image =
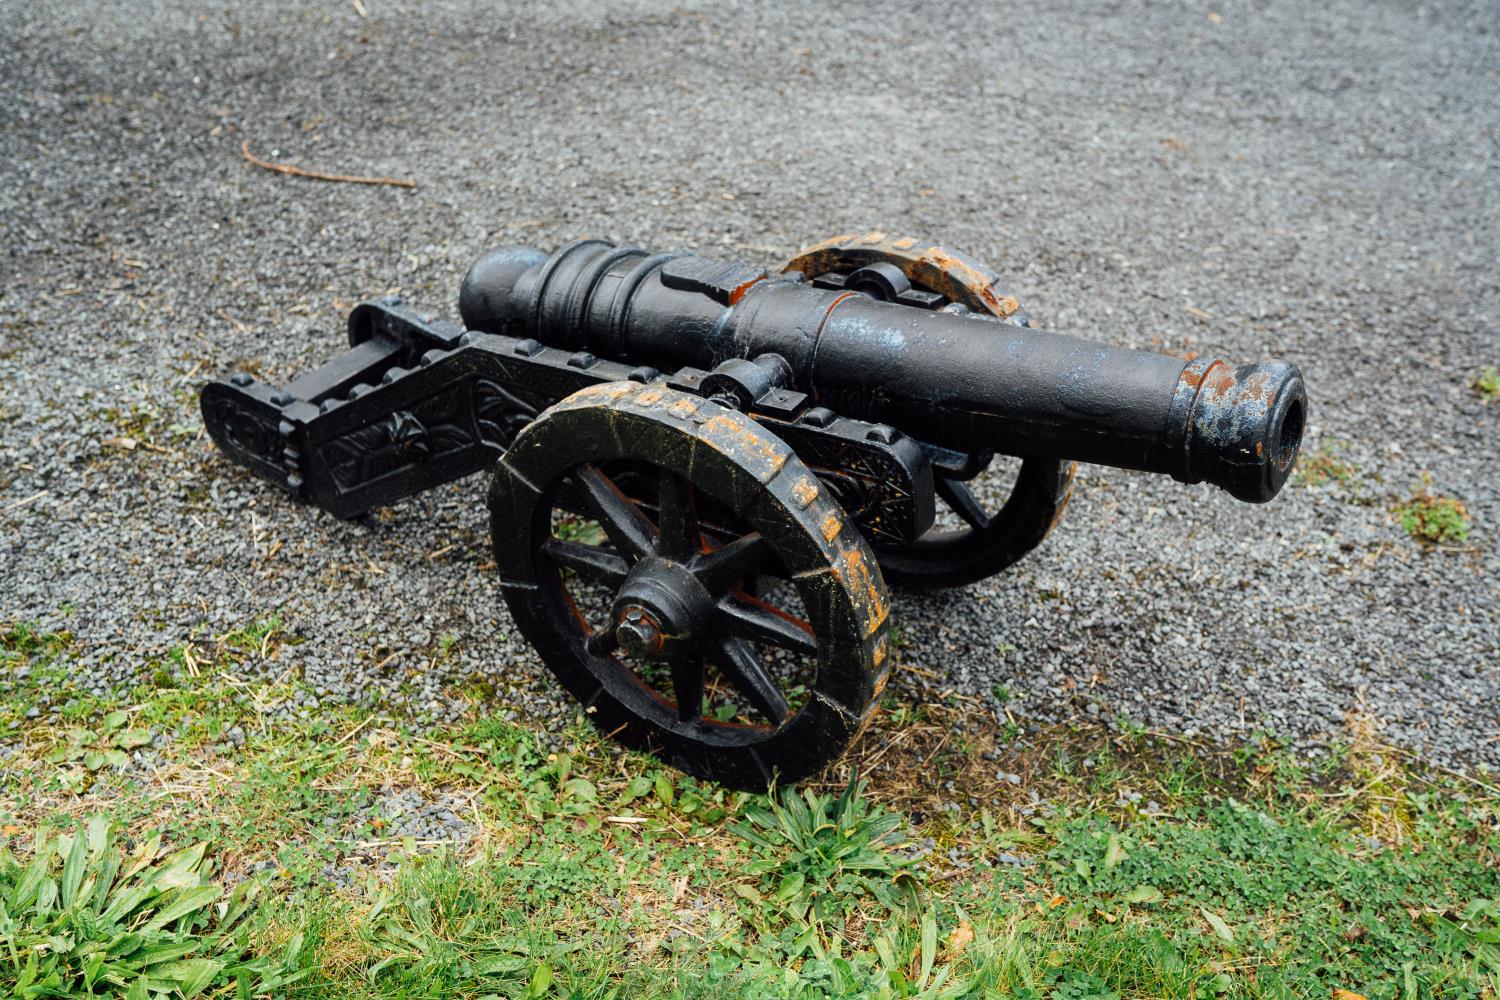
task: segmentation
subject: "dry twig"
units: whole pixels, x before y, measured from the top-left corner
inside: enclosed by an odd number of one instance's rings
[[[248,162],[256,166],[273,172],[331,182],[373,185],[382,185],[406,188],[415,188],[417,184],[413,180],[385,177],[358,176],[334,174],[306,169],[289,164],[276,163],[259,158],[250,151],[247,139],[242,144],[241,150],[244,157]]]

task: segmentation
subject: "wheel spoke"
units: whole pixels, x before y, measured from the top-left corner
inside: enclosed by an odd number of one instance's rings
[[[730,681],[773,726],[780,726],[788,713],[788,706],[779,689],[767,672],[762,662],[743,639],[728,637],[720,640],[715,649],[715,662]]]
[[[554,538],[542,543],[541,552],[559,566],[571,569],[592,580],[617,587],[624,582],[629,570],[626,560],[617,554],[601,547]]]
[[[613,629],[606,629],[601,631],[597,631],[590,635],[586,644],[589,651],[595,655],[604,656],[614,651],[618,646],[618,641]]]
[[[701,535],[694,502],[693,487],[684,477],[663,468],[660,476],[659,503],[660,555],[682,563],[697,553],[701,547]]]
[[[725,598],[718,605],[721,618],[731,633],[742,638],[764,642],[803,654],[814,655],[817,651],[816,641],[811,627],[808,623],[758,599],[741,594]]]
[[[975,530],[984,530],[989,526],[991,519],[979,503],[970,489],[960,481],[937,477],[935,483],[936,492],[948,505],[957,514]]]
[[[593,464],[583,464],[578,467],[574,475],[582,489],[588,505],[610,539],[622,553],[643,558],[654,550],[657,538],[656,528],[636,504]]]
[[[771,552],[770,543],[758,532],[754,532],[704,555],[693,568],[694,575],[710,594],[716,598],[728,592],[734,585],[760,569]]]
[[[694,653],[679,657],[671,662],[670,667],[679,720],[690,721],[700,718],[704,684],[704,662],[701,654]]]

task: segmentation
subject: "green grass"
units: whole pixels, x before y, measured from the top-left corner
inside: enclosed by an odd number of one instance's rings
[[[852,755],[864,778],[842,769],[824,784],[752,797],[700,783],[605,743],[580,721],[554,735],[482,718],[442,727],[336,706],[307,721],[273,718],[264,710],[293,694],[297,680],[247,683],[238,674],[250,661],[278,661],[294,640],[266,615],[140,669],[140,683],[101,698],[49,699],[67,685],[72,641],[18,625],[0,629],[0,724],[6,751],[0,819],[0,990],[19,996],[103,994],[137,979],[158,996],[419,997],[1158,997],[1325,997],[1338,988],[1376,998],[1500,996],[1500,792],[1487,777],[1428,771],[1381,743],[1368,719],[1350,728],[1343,748],[1311,766],[1264,738],[1233,748],[1212,747],[1142,730],[1054,729],[1002,766],[1023,784],[995,780],[998,732],[984,711],[958,697],[912,706],[903,690]],[[391,834],[376,803],[390,788],[453,802],[472,833],[460,843],[421,843]],[[104,919],[113,899],[144,884],[146,894]],[[146,852],[148,863],[129,877],[126,859]]]
[[[1471,386],[1486,404],[1500,398],[1500,370],[1493,366],[1486,366],[1471,380]]]
[[[1424,475],[1421,483],[1406,500],[1397,504],[1394,509],[1398,523],[1414,539],[1429,545],[1460,544],[1467,541],[1472,524],[1467,508],[1460,500],[1435,494],[1431,491],[1432,479],[1430,475]]]
[[[67,834],[39,830],[28,864],[22,865],[7,851],[0,851],[0,939],[5,942],[12,996],[124,995],[131,1000],[148,1000],[153,997],[193,997],[219,983],[234,984],[236,991],[248,995],[279,991],[311,971],[297,968],[295,951],[278,957],[258,953],[250,946],[248,928],[262,884],[247,880],[228,892],[211,878],[204,842],[166,854],[157,835],[123,850],[103,817],[96,816]]]

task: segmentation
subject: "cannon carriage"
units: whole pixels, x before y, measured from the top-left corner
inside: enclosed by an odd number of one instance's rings
[[[601,731],[697,776],[748,789],[804,778],[838,757],[870,717],[891,666],[889,582],[912,587],[964,585],[1001,571],[1040,543],[1065,509],[1077,460],[1213,483],[1245,501],[1266,502],[1278,492],[1296,460],[1307,403],[1295,365],[1175,359],[1032,329],[1017,299],[983,263],[933,244],[872,233],[837,237],[803,252],[777,271],[584,239],[548,255],[529,248],[500,248],[475,262],[459,291],[461,325],[434,319],[393,298],[362,303],[349,314],[349,350],[281,388],[239,374],[206,385],[200,397],[206,428],[227,455],[293,496],[347,518],[474,472],[493,468],[487,498],[502,592],[520,630]]]

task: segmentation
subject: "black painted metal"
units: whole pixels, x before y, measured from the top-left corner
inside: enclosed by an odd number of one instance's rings
[[[1306,404],[1302,376],[1294,365],[1276,361],[1236,366],[1210,358],[1192,362],[1022,327],[1005,326],[977,315],[923,310],[849,291],[769,275],[748,265],[720,264],[694,255],[671,259],[642,277],[633,273],[648,266],[643,253],[621,256],[606,242],[572,244],[538,266],[533,251],[507,249],[480,260],[464,285],[459,307],[469,328],[508,331],[551,343],[665,369],[687,366],[711,368],[730,359],[776,354],[790,365],[793,387],[840,414],[891,425],[938,446],[1090,462],[1171,475],[1182,482],[1211,482],[1243,500],[1264,503],[1279,491],[1295,461]]]
[[[937,525],[913,540],[871,539],[885,579],[898,586],[917,589],[966,585],[1002,572],[1041,543],[1059,521],[1071,494],[1075,464],[1052,457],[998,458],[990,450],[957,451],[926,443],[922,444],[932,466],[937,499],[957,516],[958,525]],[[810,247],[785,263],[780,270],[810,276],[816,287],[859,291],[874,298],[929,309],[978,313],[1012,325],[1029,326],[1029,317],[1000,275],[980,261],[941,247],[880,232],[840,236]],[[1001,507],[992,510],[985,501],[1008,484]]]
[[[614,381],[657,381],[736,404],[752,391],[751,415],[792,446],[823,480],[857,526],[872,538],[901,543],[920,537],[933,523],[933,494],[930,465],[918,444],[875,424],[808,408],[805,395],[774,387],[787,377],[775,361],[739,362],[712,373],[686,368],[666,377],[651,369],[600,359],[587,352],[547,347],[535,340],[468,331],[424,317],[395,299],[361,303],[350,316],[351,350],[280,390],[242,374],[207,384],[201,394],[201,407],[209,434],[226,453],[272,483],[341,517],[349,518],[494,465],[516,434],[542,411],[582,388]]]
[[[784,274],[586,239],[549,255],[522,247],[485,254],[466,276],[459,299],[464,328],[420,314],[393,298],[360,304],[350,315],[348,351],[279,389],[242,374],[208,384],[200,396],[206,428],[227,455],[291,494],[347,518],[485,468],[497,469],[489,495],[496,559],[515,619],[555,673],[617,740],[658,753],[682,769],[744,788],[812,773],[839,754],[868,716],[888,669],[884,568],[893,579],[925,586],[967,582],[1005,567],[1039,543],[1067,503],[1072,460],[1093,461],[1215,483],[1243,500],[1266,501],[1280,489],[1296,457],[1307,402],[1295,366],[1165,358],[1029,329],[1019,305],[979,263],[942,249],[876,235],[836,238],[797,257]],[[965,485],[998,453],[1023,457],[1019,478],[1000,512],[983,511]],[[593,545],[554,532],[557,513],[599,524],[606,539]],[[608,593],[603,620],[590,622],[571,592],[580,582]],[[938,497],[968,523],[957,533],[932,531]],[[767,580],[803,606],[799,612],[762,596]],[[813,665],[804,685],[784,673],[797,659]],[[722,716],[704,711],[725,690],[735,697]]]

